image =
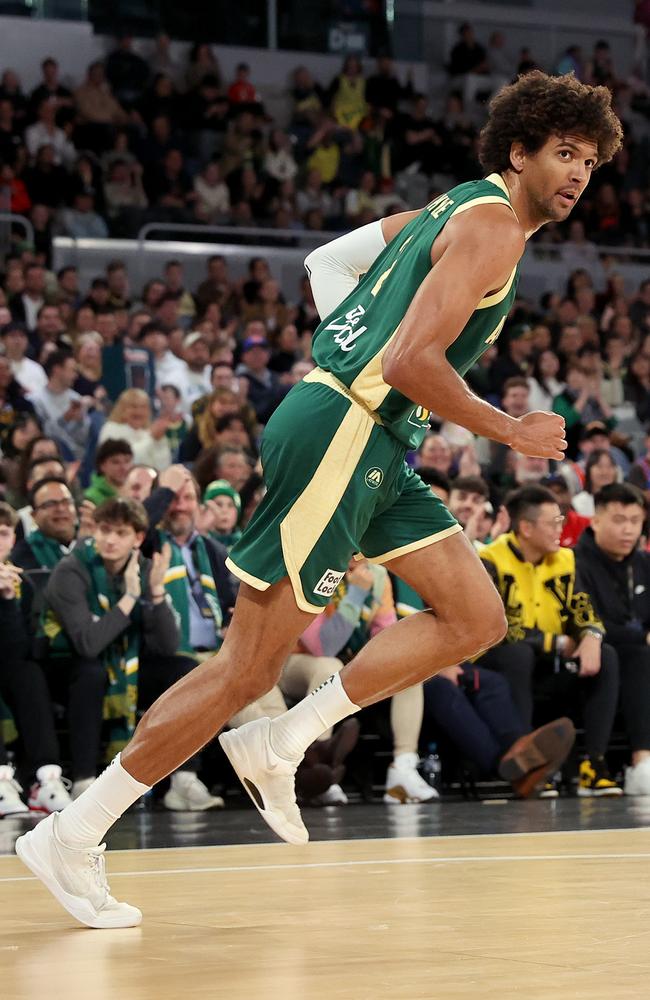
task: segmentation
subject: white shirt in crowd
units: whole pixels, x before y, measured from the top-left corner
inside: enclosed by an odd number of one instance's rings
[[[99,443],[109,439],[127,441],[133,450],[134,463],[152,466],[160,472],[171,464],[172,457],[169,442],[165,436],[155,440],[148,428],[133,428],[128,424],[107,420],[102,427],[99,436]]]
[[[37,392],[45,387],[47,383],[47,377],[42,366],[36,362],[26,357],[18,361],[12,361],[10,362],[13,375],[23,389],[28,393],[33,393]]]

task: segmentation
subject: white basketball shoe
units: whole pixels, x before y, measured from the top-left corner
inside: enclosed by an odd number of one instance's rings
[[[118,902],[111,896],[105,873],[104,844],[98,847],[79,849],[71,848],[62,843],[57,834],[58,813],[52,813],[32,830],[17,839],[15,847],[17,855],[41,881],[63,907],[81,923],[94,928],[120,928],[136,926],[142,922],[141,911],[126,903]]]
[[[307,844],[309,837],[296,802],[295,785],[295,773],[301,760],[289,761],[277,755],[270,742],[270,718],[262,718],[221,734],[218,739],[236,773],[262,817],[275,833],[289,844]]]

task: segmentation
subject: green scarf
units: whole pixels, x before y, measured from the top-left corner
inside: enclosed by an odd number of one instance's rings
[[[102,661],[106,667],[108,678],[108,688],[104,700],[104,719],[110,720],[110,733],[106,756],[109,761],[128,743],[135,729],[138,692],[139,653],[141,633],[141,619],[139,606],[137,602],[130,616],[130,625],[102,653]],[[87,595],[91,612],[100,617],[111,609],[123,595],[123,587],[117,587],[106,571],[103,561],[96,552],[93,539],[86,539],[84,543],[76,546],[73,554],[87,569],[91,578],[91,587]]]
[[[231,533],[225,534],[220,534],[215,531],[209,531],[209,537],[223,545],[227,549],[228,553],[234,545],[239,541],[242,536],[242,531],[236,527]]]
[[[40,566],[53,569],[63,557],[69,553],[69,547],[45,535],[40,530],[36,530],[27,535],[27,541],[31,548]]]
[[[190,641],[190,618],[187,570],[181,549],[167,532],[160,531],[161,545],[168,541],[171,548],[170,565],[165,575],[165,587],[181,634],[179,652],[188,656],[195,656]],[[201,536],[197,536],[192,544],[195,568],[198,575],[207,607],[214,620],[215,634],[215,651],[221,646],[222,640],[218,633],[222,623],[222,612],[217,596],[216,585],[212,575],[212,570],[204,541]]]
[[[111,644],[102,651],[101,660],[107,671],[108,688],[104,698],[103,717],[109,721],[109,741],[106,751],[106,760],[110,761],[129,741],[135,729],[138,691],[138,679],[141,620],[139,605],[136,604],[130,616],[130,625]],[[89,538],[77,545],[72,553],[87,569],[91,582],[86,595],[91,613],[99,618],[109,611],[124,594],[122,588],[116,587],[106,571],[103,561],[96,553],[93,539]],[[40,632],[48,638],[51,656],[70,656],[72,652],[70,641],[51,609],[46,608],[41,617]]]

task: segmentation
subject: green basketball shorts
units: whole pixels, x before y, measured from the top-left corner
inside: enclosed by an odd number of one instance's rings
[[[267,492],[239,541],[233,547],[226,565],[239,579],[261,591],[289,575],[299,609],[318,614],[330,600],[347,569],[352,555],[359,554],[374,563],[384,563],[462,530],[450,512],[413,471],[405,465],[405,447],[386,431],[376,416],[352,398],[345,387],[327,373],[317,369],[292,389],[268,422],[262,439],[261,456]]]

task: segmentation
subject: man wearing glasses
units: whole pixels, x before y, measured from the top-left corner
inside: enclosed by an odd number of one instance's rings
[[[582,796],[609,796],[622,794],[621,788],[610,778],[605,758],[617,707],[619,683],[618,666],[614,649],[603,643],[604,627],[594,610],[589,594],[584,592],[576,575],[574,551],[559,545],[564,520],[554,494],[543,486],[531,485],[515,490],[505,502],[511,521],[511,530],[482,549],[481,557],[504,601],[509,631],[503,643],[487,652],[478,662],[502,673],[508,681],[523,724],[532,729],[534,712],[541,699],[550,699],[549,708],[557,715],[558,699],[569,701],[569,715],[576,701],[582,706],[587,758],[581,762],[578,794]],[[543,794],[557,796],[557,790],[550,784]]]

